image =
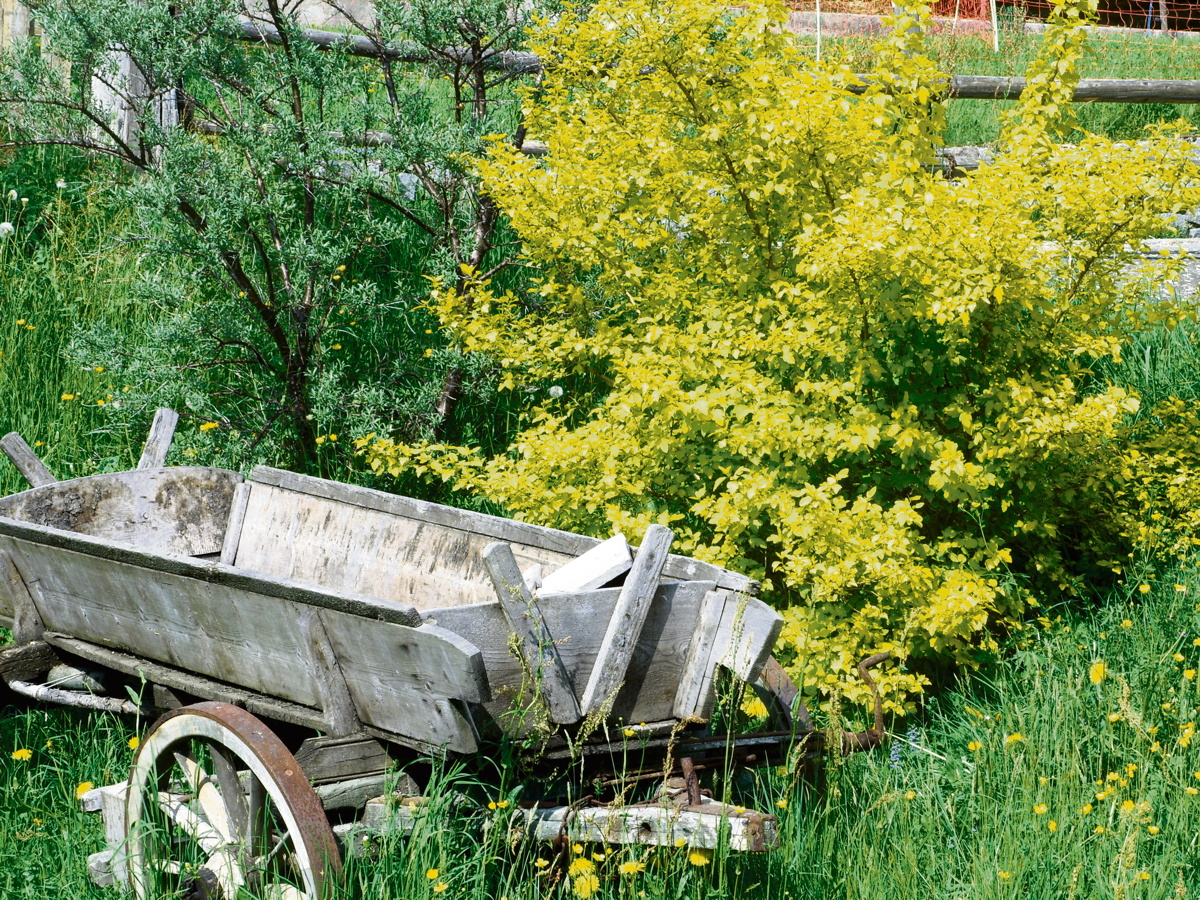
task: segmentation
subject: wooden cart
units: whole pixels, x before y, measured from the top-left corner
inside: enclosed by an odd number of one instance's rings
[[[534,838],[711,846],[726,840],[733,849],[768,850],[775,841],[773,817],[716,803],[701,793],[696,772],[730,755],[749,763],[784,762],[798,734],[791,717],[795,690],[770,655],[781,622],[744,576],[669,552],[671,531],[652,525],[635,551],[620,536],[605,541],[265,467],[248,477],[216,468],[163,466],[177,416],[161,409],[137,469],[58,482],[15,433],[0,443],[34,488],[0,499],[0,624],[11,624],[16,643],[0,653],[0,674],[11,690],[35,699],[127,713],[164,712],[141,741],[127,783],[96,789],[84,798],[85,808],[103,811],[110,846],[90,862],[99,882],[127,881],[140,898],[193,886],[205,896],[234,896],[241,887],[273,897],[320,897],[362,829],[403,822],[418,805],[416,785],[388,783],[397,762],[417,754],[473,754],[504,736],[536,745],[545,764],[581,758],[599,773],[634,740],[643,768],[608,776],[667,780],[658,802],[629,807],[583,809],[543,802],[514,812],[521,826]],[[733,738],[709,729],[720,671],[762,690],[776,714],[777,731]],[[105,694],[91,668],[141,686],[140,702]],[[348,809],[360,814],[335,830],[328,813]],[[848,742],[877,742],[875,732]]]

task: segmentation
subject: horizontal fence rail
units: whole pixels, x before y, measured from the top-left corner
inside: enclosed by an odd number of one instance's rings
[[[1200,104],[1200,80],[1132,79],[1082,79],[1077,85],[1072,99],[1077,102]],[[440,59],[466,66],[474,65],[473,53],[467,48],[451,47],[432,52],[424,49],[409,49],[383,46],[367,36],[309,29],[304,29],[299,34],[321,49],[336,50],[357,56],[401,62],[420,63]],[[975,100],[1018,100],[1025,89],[1025,79],[1017,77],[955,75],[947,79],[945,96],[952,99]],[[485,68],[509,72],[515,75],[541,73],[543,66],[541,60],[531,52],[497,51],[484,54],[483,64]],[[241,22],[241,39],[253,42],[279,43],[282,37],[273,26],[249,20]],[[871,81],[871,75],[860,75],[858,84],[851,83],[848,88],[857,93],[864,92]]]

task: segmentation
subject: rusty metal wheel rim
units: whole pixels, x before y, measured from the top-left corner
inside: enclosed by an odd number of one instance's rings
[[[205,702],[173,711],[158,719],[139,747],[131,771],[127,804],[127,861],[130,884],[139,900],[163,895],[158,888],[163,880],[173,882],[176,896],[217,897],[268,896],[275,900],[322,900],[341,870],[340,852],[321,804],[291,753],[264,723],[246,711],[220,702]]]

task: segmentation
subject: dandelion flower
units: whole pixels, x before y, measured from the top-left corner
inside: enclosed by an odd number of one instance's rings
[[[917,796],[917,793],[913,790],[909,789],[904,795],[904,799],[908,801],[914,800]]]
[[[593,862],[585,857],[580,856],[573,859],[568,868],[568,876],[573,877],[589,874],[595,872],[595,866]]]
[[[60,398],[63,401],[70,401],[75,399],[75,395],[72,393],[63,393]]]
[[[1186,659],[1182,654],[1177,652],[1173,657],[1176,662],[1182,662]]]
[[[592,859],[597,862],[603,862],[607,857],[607,852],[602,853],[600,852],[593,852]]]
[[[1196,670],[1192,669],[1186,669],[1183,673],[1183,677],[1187,680],[1193,680],[1196,675]]]
[[[218,423],[214,421],[209,421],[200,425],[199,428],[200,431],[205,432],[210,431],[219,427]]]
[[[1011,872],[1004,870],[998,871],[998,879],[1006,881],[1011,879]]]
[[[11,758],[16,761],[25,762],[31,759],[32,755],[32,751],[27,748],[19,748],[11,753]]]
[[[707,849],[698,848],[692,850],[688,856],[688,860],[691,865],[699,867],[708,865],[712,859],[712,851]]]
[[[1130,619],[1124,619],[1119,625],[1124,629],[1128,629],[1132,628],[1133,624]],[[1147,585],[1143,585],[1144,591],[1142,592],[1147,592],[1149,589]]]
[[[1150,825],[1147,830],[1150,835],[1156,835],[1160,833],[1160,827],[1155,825]]]
[[[1008,734],[1005,738],[1005,745],[1024,741],[1024,736],[1019,732]]]
[[[1045,814],[1048,810],[1048,805],[1041,803],[1034,805],[1033,809],[1034,813],[1040,815]]]
[[[1092,812],[1094,807],[1091,803],[1087,803],[1082,807],[1080,811],[1081,815],[1086,816]]]
[[[781,809],[787,809],[788,801],[784,798],[780,798],[776,803],[777,807]]]
[[[1099,685],[1105,680],[1107,673],[1106,663],[1102,660],[1097,660],[1091,664],[1089,671],[1089,679],[1092,684]]]
[[[130,738],[127,743],[128,747],[132,750],[137,750],[140,744],[140,738],[135,735]]]
[[[633,875],[645,872],[645,863],[641,861],[627,861],[619,865],[618,870],[621,875]]]
[[[1093,829],[1093,833],[1098,834],[1102,834],[1106,832],[1106,827],[1103,825],[1098,825]]]
[[[583,852],[583,848],[581,844],[577,843],[572,846],[572,852],[576,854],[580,854]]]
[[[1119,721],[1121,717],[1120,713],[1115,712],[1111,713],[1107,716],[1108,722],[1113,723]]]
[[[599,889],[599,878],[594,874],[585,874],[575,878],[573,885],[573,890],[576,895],[581,898],[589,898]]]
[[[1200,790],[1194,787],[1190,786],[1185,789],[1186,793],[1190,795],[1195,795],[1200,794]]]
[[[687,842],[685,838],[680,837],[675,839],[674,846],[677,848],[681,848],[685,846]]]
[[[82,799],[82,797],[90,791],[94,789],[94,783],[90,781],[85,781],[78,784],[75,790],[75,795],[76,799]]]
[[[439,869],[435,868],[429,868],[426,873],[426,877],[427,879],[436,881],[439,876]]]
[[[438,881],[433,887],[433,891],[437,893],[442,893],[448,889],[448,885],[442,881]]]
[[[546,859],[539,857],[534,862],[535,867],[539,869],[543,869],[547,867],[549,863]]]
[[[1049,831],[1056,832],[1058,828],[1058,823],[1054,820],[1050,820],[1047,826]]]
[[[967,748],[970,752],[975,753],[979,751],[983,746],[981,742],[977,741],[972,741],[968,743]]]
[[[1144,594],[1149,593],[1151,589],[1150,585],[1144,583],[1139,586],[1138,590]]]

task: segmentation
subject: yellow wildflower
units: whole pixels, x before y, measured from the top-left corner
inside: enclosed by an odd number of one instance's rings
[[[788,804],[787,800],[781,797],[776,803],[777,807],[781,809],[786,809]]]
[[[90,791],[94,789],[94,783],[90,781],[85,781],[78,784],[75,790],[75,795],[76,799],[80,799]]]
[[[426,875],[427,879],[432,880],[437,880],[439,876],[439,869],[435,868],[431,868],[427,870]]]
[[[968,743],[967,748],[970,752],[975,753],[979,751],[983,746],[981,742],[977,741],[972,741]]]
[[[589,898],[599,889],[599,878],[594,874],[585,874],[574,879],[573,886],[573,890],[576,895],[581,898]]]
[[[1149,593],[1151,589],[1150,585],[1146,584],[1141,584],[1138,589],[1143,594]]]
[[[572,877],[589,874],[595,871],[595,866],[592,861],[584,857],[580,856],[573,859],[568,868],[568,875]]]
[[[32,751],[27,748],[19,748],[11,753],[11,758],[16,761],[25,762],[31,759],[32,755]]]
[[[592,859],[597,862],[603,862],[607,857],[607,851],[603,852],[593,852]]]
[[[215,429],[219,427],[218,423],[213,421],[209,421],[204,423],[199,426],[199,431],[206,432]]]
[[[1200,794],[1200,790],[1194,787],[1189,786],[1185,790],[1186,793],[1190,795],[1195,795]]]
[[[917,797],[917,793],[913,790],[907,790],[904,796],[904,799],[909,801],[913,800]]]
[[[1186,669],[1183,673],[1184,678],[1187,680],[1193,680],[1196,675],[1196,670],[1192,669]]]
[[[1024,737],[1019,731],[1005,736],[1005,745],[1024,741]]]
[[[448,885],[442,881],[438,881],[433,887],[433,892],[440,893],[445,891],[448,889]]]
[[[60,399],[63,401],[70,401],[75,399],[75,394],[71,393],[63,393]]]
[[[636,732],[631,728],[624,728],[623,733],[626,738],[632,738],[636,736]]]
[[[1176,662],[1183,662],[1186,658],[1180,653],[1176,652],[1173,657]]]
[[[544,858],[539,857],[535,860],[534,864],[536,868],[541,869],[546,868],[550,863]]]
[[[620,864],[618,870],[621,875],[631,875],[643,873],[645,870],[645,863],[641,861],[628,861]]]
[[[1008,881],[1011,877],[1011,873],[1004,870],[998,871],[998,879]]]
[[[707,849],[697,848],[691,851],[688,856],[688,860],[691,865],[700,867],[707,865],[711,862],[712,856],[712,851]]]
[[[1123,629],[1128,629],[1132,628],[1133,624],[1130,619],[1124,619],[1120,624]],[[1145,589],[1144,593],[1149,590],[1148,586],[1143,586]]]
[[[1093,829],[1093,833],[1098,834],[1102,834],[1106,832],[1106,827],[1103,825],[1098,825]]]
[[[1152,835],[1156,835],[1160,833],[1160,827],[1155,825],[1149,825],[1147,831]]]
[[[132,750],[137,750],[140,744],[140,738],[135,735],[130,738],[127,743],[128,747]]]
[[[1094,684],[1099,685],[1105,680],[1107,673],[1106,663],[1102,660],[1097,660],[1091,664],[1089,671],[1089,680]]]
[[[1044,814],[1048,811],[1048,805],[1041,803],[1034,805],[1033,809],[1034,813],[1039,815]]]
[[[572,851],[576,854],[580,854],[583,852],[583,848],[581,844],[577,843],[572,846]]]
[[[681,848],[685,846],[687,842],[685,838],[680,837],[675,839],[674,846],[677,848]]]
[[[1050,820],[1047,827],[1049,831],[1053,832],[1057,831],[1058,823],[1054,820]]]
[[[1088,815],[1092,812],[1094,807],[1091,803],[1087,803],[1081,808],[1080,813],[1084,816]]]

